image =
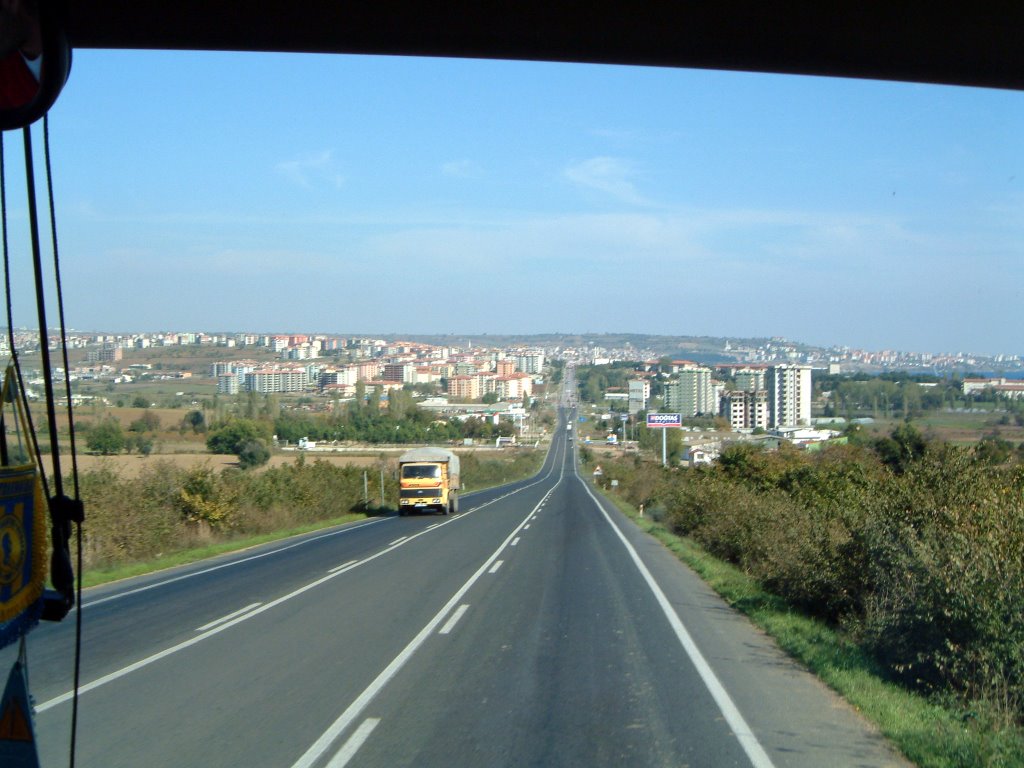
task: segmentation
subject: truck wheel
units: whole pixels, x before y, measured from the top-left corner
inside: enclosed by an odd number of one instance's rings
[[[441,508],[442,514],[446,516],[450,514],[451,508],[451,502],[449,501],[447,505],[446,505]]]
[[[450,500],[450,507],[452,514],[459,514],[459,501],[457,496],[456,496]]]

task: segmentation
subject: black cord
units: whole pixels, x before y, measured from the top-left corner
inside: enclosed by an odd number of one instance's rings
[[[73,412],[72,396],[62,289],[50,155],[48,113],[43,119],[45,168],[48,193],[55,280],[65,384],[74,497],[77,502],[81,502]],[[76,603],[78,607],[75,619],[75,647],[69,765],[74,768],[75,762],[79,696],[82,637],[82,618],[83,544],[82,521],[78,520],[76,524]]]
[[[41,263],[41,252],[38,229],[38,218],[31,135],[30,126],[22,128],[25,154],[25,169],[34,278],[40,338],[40,353],[44,384],[47,417],[55,497],[63,497],[63,480],[60,465],[59,440],[49,347],[48,323],[46,318],[44,286]]]
[[[0,131],[0,219],[2,219],[2,243],[6,308],[10,353],[16,374],[18,395],[22,402],[29,429],[29,439],[37,464],[40,468],[40,475],[45,497],[49,498],[49,485],[46,473],[42,471],[41,451],[29,406],[21,368],[16,348],[13,321],[13,309],[10,277],[7,223],[5,172],[3,133]]]
[[[50,153],[48,114],[43,117],[44,147],[44,154],[50,218],[58,317],[64,373],[64,381],[67,398],[67,405],[70,452],[72,463],[72,475],[75,500],[80,499],[80,493],[71,386],[62,285],[59,256]]]

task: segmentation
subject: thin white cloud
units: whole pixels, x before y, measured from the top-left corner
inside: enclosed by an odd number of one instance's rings
[[[325,183],[339,188],[344,182],[344,178],[337,169],[333,150],[324,150],[320,152],[303,155],[296,158],[280,162],[275,167],[276,171],[293,183],[306,188]]]
[[[471,179],[476,179],[481,177],[483,172],[481,167],[473,161],[466,159],[460,159],[441,164],[441,171],[443,175],[456,178]]]
[[[620,158],[605,156],[597,156],[572,165],[564,169],[562,177],[579,187],[600,192],[618,201],[633,205],[649,205],[652,203],[637,191],[633,179],[635,173],[631,164],[627,161]]]

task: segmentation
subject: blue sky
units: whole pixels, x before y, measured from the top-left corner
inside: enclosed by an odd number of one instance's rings
[[[1019,319],[1024,282],[1024,94],[991,90],[751,74],[605,66],[310,55],[77,51],[71,77],[50,119],[68,323],[77,328],[307,331],[390,334],[441,333],[629,332],[745,336],[779,335],[811,343],[938,352],[1024,353]],[[12,228],[24,219],[23,193],[11,184]],[[8,167],[21,162],[15,134],[6,134]]]

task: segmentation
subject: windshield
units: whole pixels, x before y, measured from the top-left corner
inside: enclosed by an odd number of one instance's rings
[[[441,468],[437,465],[403,465],[401,472],[402,478],[407,479],[432,479],[441,477]]]
[[[83,50],[49,119],[64,287],[87,506],[86,572],[113,581],[86,592],[80,765],[231,765],[758,765],[894,764],[903,758],[791,659],[735,609],[784,592],[783,622],[805,611],[841,649],[913,693],[954,707],[947,726],[922,725],[917,742],[960,729],[989,693],[1003,703],[976,727],[1020,722],[1020,663],[950,651],[1014,624],[1018,518],[1001,507],[952,536],[936,526],[1019,500],[1024,444],[1024,350],[1019,321],[1024,279],[1024,97],[1017,92],[899,83],[660,68],[394,57]],[[70,720],[67,627],[32,634],[38,724],[49,760],[60,758]],[[969,601],[943,612],[957,588],[989,595],[994,606],[976,635],[941,635],[929,621],[971,615]],[[703,546],[746,585],[721,600],[679,559]],[[405,450],[427,446],[453,452],[443,488],[402,487],[401,479],[440,479],[439,465],[398,465]],[[962,557],[1007,566],[969,571],[959,552],[911,561],[916,553],[962,541],[1006,547]],[[33,323],[28,263],[14,263],[14,325]],[[8,192],[12,253],[29,251],[24,198]],[[127,579],[135,562],[176,570]],[[924,572],[935,580],[918,589],[901,580]],[[25,386],[41,390],[33,361]],[[970,676],[998,668],[998,681]],[[17,330],[26,349],[39,337]]]
[[[407,334],[521,333],[651,333],[743,338],[775,336],[815,345],[927,353],[1018,354],[1014,307],[1019,299],[1022,106],[1016,92],[900,83],[651,68],[385,57],[80,51],[73,80],[53,113],[55,157],[64,238],[83,256],[68,263],[68,277],[76,282],[117,280],[118,302],[95,290],[68,297],[80,328],[239,330],[393,328]]]

